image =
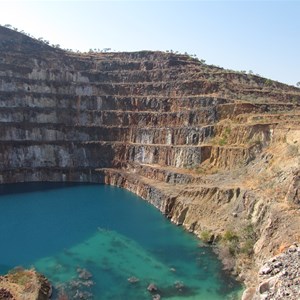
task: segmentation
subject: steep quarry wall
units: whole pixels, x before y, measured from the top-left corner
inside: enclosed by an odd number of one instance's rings
[[[139,195],[154,205],[175,223],[179,224],[208,242],[217,244],[219,253],[227,268],[236,273],[250,287],[255,285],[258,280],[256,272],[264,261],[294,242],[299,241],[300,223],[298,208],[299,203],[300,103],[300,90],[253,75],[243,74],[204,64],[185,55],[147,51],[132,53],[97,53],[75,54],[52,48],[42,43],[0,26],[0,183],[31,181],[73,181],[106,183],[123,187]],[[248,300],[256,292],[248,289]]]

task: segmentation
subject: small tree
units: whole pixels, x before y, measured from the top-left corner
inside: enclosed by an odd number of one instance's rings
[[[264,83],[266,86],[271,86],[273,83],[273,81],[269,79],[266,79]]]
[[[300,81],[295,84],[297,85],[295,86],[300,87]]]

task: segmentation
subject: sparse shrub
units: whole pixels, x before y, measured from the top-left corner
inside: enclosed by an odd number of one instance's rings
[[[251,256],[253,253],[253,247],[255,242],[251,240],[246,240],[242,245],[240,249],[240,252],[249,256]]]
[[[244,235],[244,236],[248,237],[255,238],[256,236],[253,225],[251,224],[247,224],[249,225],[245,226],[242,232]]]
[[[246,254],[250,257],[253,253],[253,248],[257,238],[254,228],[252,224],[250,224],[243,228],[241,235],[242,234],[243,241],[241,244],[240,249],[240,253]]]
[[[222,241],[228,242],[235,241],[233,240],[238,240],[239,238],[237,234],[233,231],[229,230],[227,230],[224,234],[222,238],[224,240]]]
[[[230,255],[235,256],[239,251],[239,238],[237,234],[233,231],[229,230],[227,230],[222,237],[222,240],[224,244],[228,247],[228,252],[229,250]]]
[[[226,145],[227,143],[227,137],[222,137],[219,141],[219,145],[222,146]]]
[[[250,257],[253,253],[253,248],[256,241],[256,235],[253,226],[250,224],[246,226],[237,234],[236,232],[229,230],[227,230],[224,234],[222,238],[222,241],[227,245],[229,253],[233,256],[235,256],[241,254],[245,254]]]
[[[228,230],[223,234],[222,240],[225,245],[227,245],[229,253],[233,256],[235,256],[241,254],[245,254],[250,257],[253,253],[253,248],[257,238],[252,224],[250,224],[246,226],[238,233],[234,232],[235,231]]]
[[[207,230],[205,230],[201,232],[200,237],[203,242],[208,243],[211,241],[211,232]]]
[[[230,125],[225,127],[224,127],[223,131],[219,140],[218,141],[219,146],[223,146],[227,144],[228,142],[228,138],[231,133],[231,129]]]
[[[224,131],[225,135],[230,135],[231,133],[231,128],[230,127],[226,127]]]
[[[266,79],[264,83],[266,86],[271,86],[273,83],[273,81],[269,79]]]
[[[197,169],[195,170],[197,174],[202,174],[206,171],[201,167],[197,167],[199,168],[195,168]]]
[[[228,248],[229,252],[232,256],[236,256],[239,252],[239,245],[237,240],[234,240],[228,244]]]

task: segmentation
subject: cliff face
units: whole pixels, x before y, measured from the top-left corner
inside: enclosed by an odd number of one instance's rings
[[[299,202],[300,93],[299,89],[253,75],[247,75],[204,64],[185,55],[157,52],[73,54],[56,49],[0,26],[0,183],[27,181],[66,181],[103,182],[127,188],[149,201],[176,223],[182,225],[202,238],[219,243],[220,255],[228,268],[234,269],[249,286],[255,284],[257,279],[253,275],[263,261],[279,251],[283,245],[288,245],[299,240],[300,224],[298,208]]]

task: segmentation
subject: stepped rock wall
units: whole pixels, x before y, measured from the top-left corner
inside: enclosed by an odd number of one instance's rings
[[[230,71],[204,64],[187,56],[168,53],[144,51],[132,53],[97,53],[75,54],[56,49],[0,26],[0,183],[31,181],[73,181],[105,183],[123,187],[137,194],[153,204],[175,223],[182,225],[199,236],[210,235],[210,242],[217,242],[220,247],[220,255],[227,267],[235,272],[250,287],[257,282],[256,271],[262,262],[277,251],[283,243],[290,244],[298,237],[300,220],[295,205],[299,204],[299,178],[300,128],[300,90],[274,81],[266,83],[264,78]],[[232,240],[225,239],[229,232],[236,237],[233,253],[227,253],[232,247]],[[246,235],[242,228],[251,228],[251,241],[249,231]]]

